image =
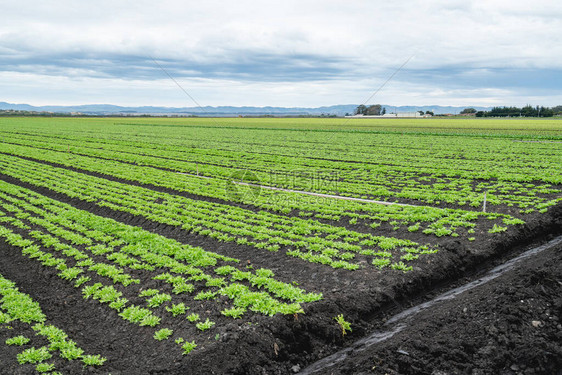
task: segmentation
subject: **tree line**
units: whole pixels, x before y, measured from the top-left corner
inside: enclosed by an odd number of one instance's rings
[[[502,106],[494,107],[488,111],[478,111],[471,107],[463,109],[460,113],[460,115],[473,115],[477,117],[550,117],[560,115],[562,115],[562,105],[553,107],[535,106],[528,105],[523,107],[510,107]],[[354,110],[354,115],[369,115],[374,116],[386,114],[386,109],[379,104],[369,105],[371,106],[360,105]],[[427,111],[424,113],[434,115],[432,111]],[[417,111],[423,115],[424,111]]]
[[[528,105],[521,108],[517,107],[494,107],[488,111],[477,111],[472,108],[467,108],[460,112],[463,114],[469,114],[473,113],[477,117],[551,117],[562,114],[562,106],[556,106],[551,108],[542,106],[534,106]]]
[[[7,109],[9,110],[0,110],[0,116],[33,116],[56,117],[65,117],[70,115],[68,113],[48,112],[42,112],[22,110],[13,110]]]

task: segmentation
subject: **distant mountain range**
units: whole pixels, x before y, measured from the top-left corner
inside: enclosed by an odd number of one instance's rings
[[[283,116],[330,115],[343,116],[348,113],[353,114],[357,104],[325,106],[313,108],[297,107],[252,107],[248,106],[238,107],[231,106],[183,107],[161,107],[151,106],[127,107],[105,104],[93,104],[69,106],[34,106],[26,104],[16,104],[0,102],[0,110],[14,110],[44,112],[71,113],[80,113],[88,115],[168,115],[188,116],[190,115],[201,116],[236,116],[240,115],[257,116],[264,115]],[[425,106],[399,106],[383,105],[389,113],[423,111],[431,111],[436,114],[453,113],[458,113],[467,107],[429,105]],[[478,110],[488,110],[492,107],[472,107]]]

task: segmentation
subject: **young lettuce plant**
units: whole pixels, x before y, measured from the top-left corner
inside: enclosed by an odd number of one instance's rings
[[[27,349],[17,355],[17,359],[20,364],[30,363],[35,364],[46,360],[51,358],[52,356],[46,347],[42,347],[38,349],[33,347],[28,349]]]
[[[182,302],[183,303],[174,304],[170,307],[171,306],[166,306],[166,310],[172,314],[175,317],[179,315],[184,314],[189,308]]]
[[[199,330],[203,331],[207,330],[211,328],[216,324],[207,318],[205,321],[206,322],[200,322],[196,324],[196,326]]]
[[[150,298],[147,302],[149,307],[155,308],[160,306],[164,303],[170,301],[171,301],[171,296],[168,294],[163,293],[159,293]]]
[[[343,314],[340,314],[335,317],[334,318],[340,327],[342,334],[342,336],[345,336],[348,331],[351,332],[352,332],[351,325],[351,323],[346,321],[344,318]]]
[[[107,359],[103,357],[102,358],[99,354],[97,355],[84,355],[82,358],[82,362],[84,363],[84,367],[91,366],[100,366],[104,364]]]
[[[20,336],[13,337],[6,340],[6,344],[10,346],[13,345],[18,346],[22,346],[26,344],[31,340],[22,335],[18,335]]]
[[[51,363],[38,363],[35,368],[38,373],[45,373],[49,372],[52,374],[54,373],[52,372],[55,368],[55,365]]]
[[[163,328],[155,332],[154,336],[153,336],[156,340],[160,341],[168,339],[173,332],[173,330],[167,328]]]
[[[199,314],[195,313],[190,313],[192,314],[187,315],[186,319],[192,323],[198,321],[200,318]]]
[[[241,318],[241,317],[246,311],[246,309],[241,307],[234,307],[232,308],[223,310],[223,311],[220,312],[225,316],[235,318],[233,319]]]
[[[197,347],[197,345],[194,340],[191,342],[186,342],[181,346],[183,350],[183,355],[187,355],[188,354]]]

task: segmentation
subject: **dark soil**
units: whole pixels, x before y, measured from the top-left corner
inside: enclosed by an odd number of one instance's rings
[[[562,204],[551,208],[547,214],[534,216],[525,226],[508,230],[501,236],[471,244],[452,239],[443,242],[439,253],[416,260],[413,271],[405,273],[390,270],[380,271],[369,269],[351,272],[331,269],[266,251],[260,251],[189,234],[177,228],[154,223],[141,218],[103,208],[42,189],[38,189],[5,176],[1,177],[6,181],[30,188],[48,196],[100,215],[110,217],[130,225],[135,225],[174,239],[244,260],[251,260],[253,265],[272,269],[281,280],[288,282],[295,280],[308,291],[320,291],[324,293],[324,300],[304,306],[305,315],[265,317],[256,314],[242,321],[237,321],[216,329],[209,335],[217,337],[184,358],[152,339],[152,330],[127,323],[97,302],[83,300],[76,290],[58,278],[54,271],[46,269],[22,256],[20,251],[2,243],[0,273],[17,283],[21,290],[39,302],[52,323],[66,330],[87,353],[98,353],[109,358],[104,370],[116,374],[226,374],[285,374],[294,372],[319,359],[332,353],[376,329],[387,315],[403,309],[439,287],[444,287],[483,268],[502,261],[502,257],[523,250],[528,243],[562,232]],[[490,344],[496,349],[482,352],[482,363],[495,363],[497,351],[505,344],[500,325],[496,324],[498,341]],[[453,352],[451,362],[466,363],[470,351],[443,344],[441,356]],[[353,332],[343,338],[334,317],[342,313],[352,324]],[[9,368],[16,365],[14,354],[1,343],[0,364]],[[514,311],[520,305],[508,302],[506,311]],[[548,284],[543,287],[548,291],[561,291]],[[532,366],[547,368],[548,363],[544,361]],[[541,311],[537,320],[543,321],[547,310]],[[439,350],[424,358],[439,358]],[[450,322],[460,318],[461,314],[449,316]],[[387,368],[402,374],[402,368]],[[458,330],[467,325],[459,320]],[[532,291],[535,287],[531,282],[526,288]],[[364,372],[375,365],[368,367],[357,369]],[[468,316],[475,310],[470,309],[464,314]],[[553,315],[556,308],[552,307],[549,314]],[[441,341],[447,337],[444,332]],[[427,349],[420,345],[422,352]],[[448,321],[441,317],[440,322]]]
[[[166,358],[166,352],[157,348],[157,343],[151,336],[150,329],[130,324],[121,318],[113,311],[92,300],[86,300],[68,283],[56,276],[56,271],[42,266],[39,262],[31,261],[22,255],[20,250],[9,245],[2,240],[0,246],[2,257],[0,264],[0,274],[15,283],[21,292],[29,294],[40,305],[43,312],[47,317],[47,323],[61,328],[88,354],[100,354],[108,359],[104,367],[103,373],[121,374],[148,373],[157,369],[174,369],[174,362]],[[22,350],[31,346],[39,347],[48,343],[36,336],[31,329],[21,331],[15,325],[13,330],[0,329],[0,366],[2,374],[34,374],[34,365],[22,365],[17,364],[16,355]],[[84,369],[80,360],[69,361],[58,359],[58,355],[52,355],[58,371],[70,374],[102,373],[91,368]],[[6,346],[5,339],[22,334],[31,339],[30,344],[22,348]],[[21,324],[22,327],[30,325]]]
[[[546,374],[562,374],[562,244],[525,261],[513,270],[486,284],[464,293],[453,300],[439,304],[418,314],[405,329],[388,340],[377,344],[362,352],[354,353],[333,368],[327,368],[319,374],[425,374],[429,375],[446,374]]]

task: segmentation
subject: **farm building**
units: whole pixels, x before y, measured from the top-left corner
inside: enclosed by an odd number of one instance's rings
[[[431,115],[427,114],[423,115],[416,111],[417,112],[405,112],[391,113],[387,113],[383,115],[364,115],[358,114],[360,115],[347,116],[345,117],[354,118],[422,118],[431,117]]]

